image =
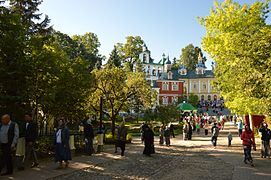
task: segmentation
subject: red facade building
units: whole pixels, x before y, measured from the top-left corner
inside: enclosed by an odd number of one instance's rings
[[[181,97],[182,99],[183,95],[183,81],[178,80],[177,76],[175,74],[175,78],[166,78],[157,80],[157,85],[159,88],[159,99],[160,105],[165,105],[178,103]],[[170,71],[170,73],[177,73],[179,72],[174,72]]]

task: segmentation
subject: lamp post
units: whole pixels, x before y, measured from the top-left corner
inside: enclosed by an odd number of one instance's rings
[[[97,153],[100,153],[103,149],[103,143],[104,135],[103,135],[104,133],[102,127],[103,110],[103,104],[102,106],[103,100],[102,95],[100,98],[100,119],[98,131],[97,136],[97,142],[98,146],[97,149]]]

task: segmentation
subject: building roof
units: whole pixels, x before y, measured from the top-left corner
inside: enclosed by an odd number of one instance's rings
[[[214,74],[212,70],[205,70],[204,74],[197,74],[195,70],[191,70],[193,71],[188,71],[186,75],[183,75],[179,74],[179,78],[187,79],[191,79],[206,78],[214,78]]]

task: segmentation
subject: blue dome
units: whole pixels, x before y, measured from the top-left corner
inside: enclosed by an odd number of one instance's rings
[[[199,63],[195,66],[198,68],[206,68],[205,64],[201,63]]]
[[[168,59],[166,63],[167,64],[171,64],[171,61]]]

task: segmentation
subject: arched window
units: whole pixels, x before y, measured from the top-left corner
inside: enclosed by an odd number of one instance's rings
[[[162,103],[165,105],[169,104],[168,103],[168,97],[166,96],[165,95],[162,99]]]
[[[147,60],[146,55],[146,54],[143,54],[143,63],[146,63],[146,58]]]
[[[214,101],[218,100],[217,99],[217,95],[214,95]]]
[[[210,102],[211,98],[211,95],[208,95],[208,99]]]
[[[201,98],[201,100],[204,100],[204,95],[202,95]]]

